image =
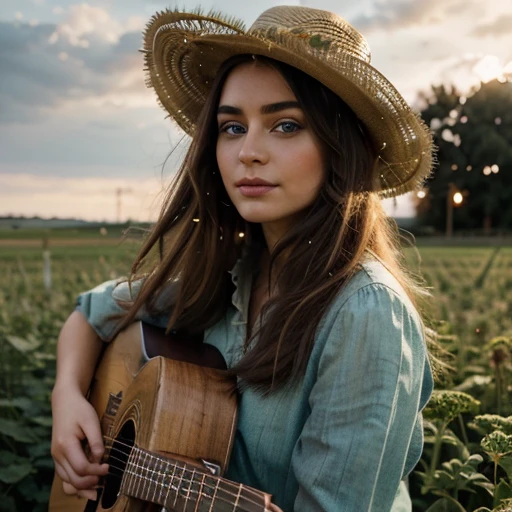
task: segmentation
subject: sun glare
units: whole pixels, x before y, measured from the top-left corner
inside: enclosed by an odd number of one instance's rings
[[[503,77],[505,71],[498,57],[494,55],[485,55],[473,68],[473,70],[478,76],[482,82],[486,83],[492,80]]]

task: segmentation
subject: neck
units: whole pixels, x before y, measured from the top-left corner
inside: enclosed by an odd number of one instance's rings
[[[262,225],[262,229],[266,244],[270,253],[272,251],[279,241],[285,235],[288,230],[289,226],[283,224],[282,222],[276,221],[277,222],[263,223]]]
[[[262,254],[260,260],[260,268],[259,272],[258,281],[259,285],[266,288],[266,293],[270,296],[274,287],[277,278],[279,274],[282,269],[285,258],[283,254],[280,255],[277,260],[274,261],[272,268],[271,276],[270,289],[268,287],[269,285],[268,278],[270,270],[270,255],[268,250],[264,250]]]
[[[197,510],[200,505],[209,506],[208,510],[225,510],[228,505],[231,512],[264,512],[266,506],[270,501],[270,497],[264,493],[243,485],[235,483],[207,473],[195,466],[175,459],[165,457],[134,447],[127,462],[121,487],[121,493],[130,497],[162,506],[167,510],[188,510],[188,506],[196,505],[189,510]]]

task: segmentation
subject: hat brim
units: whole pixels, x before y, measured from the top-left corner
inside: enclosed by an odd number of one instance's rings
[[[222,63],[230,57],[243,54],[256,54],[284,62],[301,70],[315,78],[343,99],[355,113],[367,129],[378,157],[378,167],[376,171],[374,188],[384,197],[396,196],[414,189],[430,174],[432,165],[432,136],[423,121],[413,112],[399,92],[381,73],[368,63],[345,53],[330,58],[328,62],[322,58],[314,58],[299,51],[295,43],[296,37],[284,33],[275,35],[273,42],[238,30],[231,33],[222,33],[226,25],[219,21],[219,31],[211,28],[212,20],[211,16],[203,18],[208,21],[209,31],[198,34],[190,30],[166,29],[166,23],[158,25],[158,18],[154,18],[146,33],[144,50],[148,77],[147,84],[154,88],[161,105],[184,131],[190,135],[194,134],[196,124],[213,82]]]

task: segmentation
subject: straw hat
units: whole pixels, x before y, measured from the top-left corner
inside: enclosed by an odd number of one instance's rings
[[[282,61],[303,71],[315,78],[342,98],[366,126],[379,157],[374,180],[375,189],[384,197],[396,196],[416,188],[432,170],[432,139],[428,128],[410,108],[391,83],[370,64],[370,49],[361,34],[342,18],[327,11],[295,6],[278,6],[266,10],[247,31],[242,22],[216,13],[168,11],[160,12],[152,17],[144,34],[144,52],[148,86],[153,87],[162,106],[185,132],[193,136],[196,123],[219,67],[227,58],[241,54],[256,54]]]

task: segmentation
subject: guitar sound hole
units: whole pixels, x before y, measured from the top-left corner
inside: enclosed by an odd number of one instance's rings
[[[105,509],[111,508],[115,503],[117,499],[125,469],[133,446],[135,441],[135,427],[133,421],[127,421],[122,427],[118,435],[113,443],[107,463],[109,464],[109,473],[106,479],[105,486],[101,500],[102,507]]]

